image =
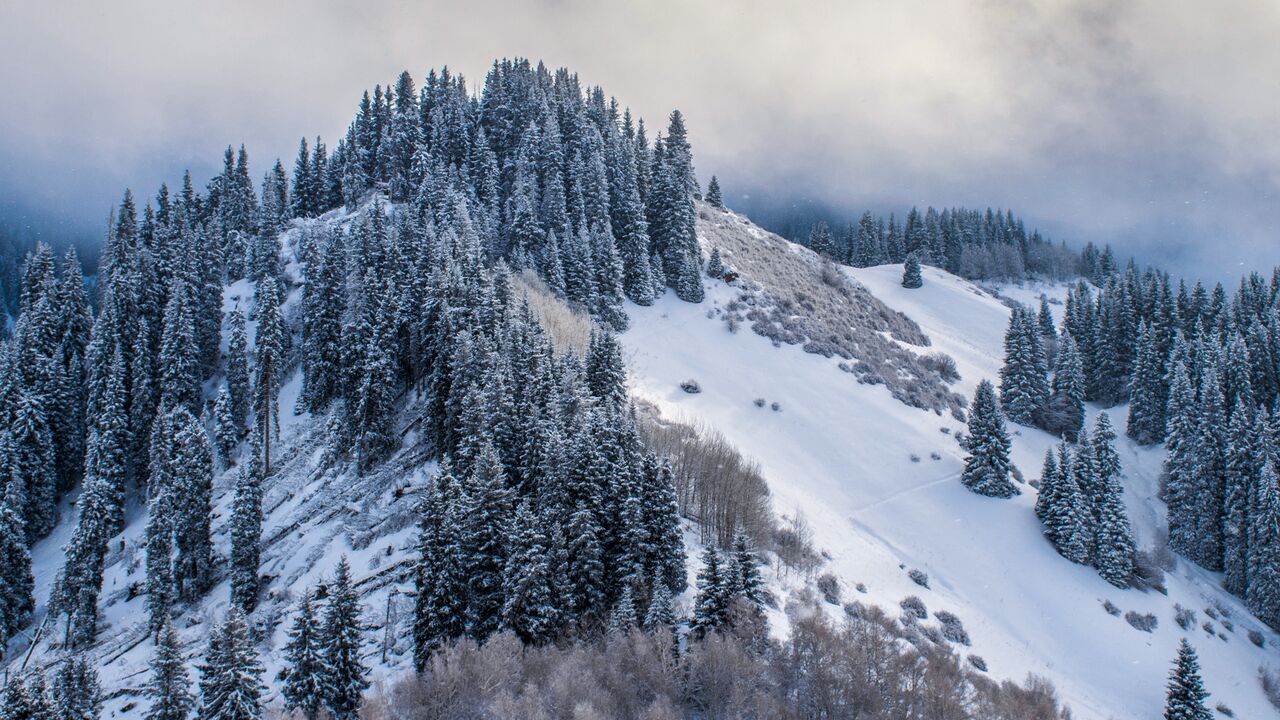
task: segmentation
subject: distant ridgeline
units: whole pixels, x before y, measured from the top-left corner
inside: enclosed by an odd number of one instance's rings
[[[913,253],[921,263],[938,267],[971,280],[1021,280],[1032,276],[1050,279],[1069,279],[1083,276],[1097,283],[1117,271],[1119,267],[1109,246],[1101,251],[1090,242],[1081,253],[1071,252],[1064,243],[1055,244],[1037,231],[1027,232],[1022,220],[1009,211],[950,208],[939,211],[931,206],[923,212],[913,207],[902,222],[891,213],[887,218],[864,212],[857,222],[849,222],[843,232],[833,231],[826,221],[818,221],[809,226],[807,236],[793,231],[793,239],[840,263],[860,267],[903,262]]]

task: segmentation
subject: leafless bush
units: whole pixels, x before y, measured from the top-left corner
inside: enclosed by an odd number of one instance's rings
[[[1280,710],[1280,673],[1267,667],[1259,667],[1259,677],[1261,685],[1265,695],[1273,706]]]
[[[745,459],[722,434],[706,426],[696,427],[666,421],[656,416],[656,411],[651,406],[642,406],[640,427],[645,446],[654,453],[670,458],[681,514],[699,521],[703,541],[728,546],[736,529],[742,529],[761,547],[768,548],[774,537],[774,524],[767,485],[756,464]]]
[[[1216,629],[1214,625],[1211,621],[1205,621],[1201,627],[1208,635],[1213,636],[1217,633]]]
[[[838,580],[832,573],[825,573],[817,579],[817,587],[826,602],[833,605],[840,605],[841,594]]]
[[[980,656],[971,654],[967,658],[969,664],[979,671],[984,673],[988,671],[988,666],[984,659]]]
[[[776,344],[803,345],[804,351],[849,361],[841,366],[856,375],[861,383],[886,384],[895,398],[911,406],[940,412],[963,408],[964,398],[948,389],[942,375],[948,372],[940,359],[927,360],[897,343],[928,348],[930,340],[912,320],[886,306],[863,287],[848,280],[843,271],[808,250],[797,250],[775,235],[765,234],[755,237],[739,224],[699,223],[700,236],[734,261],[747,289],[739,298],[743,314],[756,333],[769,338]]]
[[[1158,620],[1154,614],[1141,614],[1134,611],[1130,611],[1124,614],[1126,621],[1133,627],[1141,631],[1151,633],[1158,627]]]
[[[509,636],[500,635],[480,646],[466,639],[440,651],[421,674],[408,674],[391,687],[377,686],[370,692],[362,716],[370,720],[454,720],[505,717],[569,720],[632,718],[647,720],[762,718],[786,720],[844,717],[915,717],[954,720],[1060,720],[1061,709],[1052,686],[1031,677],[1025,684],[989,682],[976,672],[987,669],[980,657],[970,656],[967,669],[958,656],[943,647],[914,648],[901,643],[889,620],[873,606],[837,626],[820,613],[797,617],[788,638],[778,641],[717,632],[689,645],[687,652],[673,655],[669,639],[634,633],[599,642],[525,648]]]
[[[556,297],[539,277],[529,269],[511,275],[511,284],[513,295],[526,297],[531,310],[558,348],[563,351],[571,349],[579,355],[584,353],[589,343],[590,335],[596,325],[588,313],[571,307],[561,299]]]
[[[925,588],[929,588],[929,581],[928,574],[920,569],[912,568],[908,573],[909,578],[918,585]]]
[[[949,641],[966,646],[970,644],[970,639],[960,619],[951,612],[943,610],[935,612],[935,618],[939,623],[944,637]]]
[[[1265,639],[1262,633],[1255,629],[1248,630],[1248,637],[1251,643],[1260,648],[1265,647]]]
[[[679,387],[685,392],[691,394],[697,394],[701,392],[700,384],[695,380],[691,378],[681,382]]]
[[[910,617],[916,620],[922,620],[927,619],[928,613],[924,602],[917,596],[909,596],[900,601],[899,605],[903,610],[906,616]]]
[[[1187,630],[1195,625],[1196,621],[1196,615],[1195,611],[1184,607],[1179,604],[1175,604],[1175,621],[1181,629]]]
[[[934,352],[922,357],[920,361],[923,366],[936,372],[944,382],[951,383],[961,379],[955,360],[950,356],[944,353],[938,352]]]
[[[1109,614],[1113,616],[1118,616],[1121,614],[1121,610],[1116,606],[1108,599],[1103,601],[1103,606],[1104,610]]]
[[[1226,717],[1235,717],[1234,711],[1228,706],[1224,703],[1219,702],[1215,707],[1215,710]]]
[[[773,547],[781,566],[779,570],[790,568],[805,574],[810,573],[820,565],[821,559],[814,549],[812,543],[812,531],[803,515],[798,513],[784,518],[782,523],[774,530]]]

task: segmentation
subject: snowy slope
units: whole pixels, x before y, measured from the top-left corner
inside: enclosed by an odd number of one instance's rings
[[[705,304],[693,307],[667,295],[649,308],[631,307],[633,328],[623,335],[634,393],[656,404],[666,416],[713,425],[764,468],[779,514],[803,513],[813,528],[817,546],[831,554],[830,569],[844,582],[845,598],[876,602],[892,610],[905,595],[920,595],[932,613],[943,608],[961,617],[974,642],[968,651],[984,657],[995,676],[1021,680],[1030,671],[1052,679],[1080,718],[1152,717],[1163,705],[1165,677],[1183,632],[1173,621],[1175,602],[1198,611],[1198,623],[1208,619],[1202,609],[1216,604],[1230,612],[1234,628],[1222,640],[1194,627],[1188,635],[1199,651],[1208,688],[1241,717],[1258,718],[1275,715],[1256,682],[1258,665],[1276,661],[1273,650],[1259,650],[1244,637],[1247,630],[1263,628],[1235,599],[1217,589],[1217,577],[1181,562],[1168,579],[1169,595],[1115,589],[1093,572],[1059,557],[1044,538],[1033,512],[1035,489],[1023,484],[1023,495],[1011,501],[989,500],[966,491],[958,481],[964,455],[947,430],[965,429],[951,417],[909,407],[891,398],[884,386],[858,384],[831,359],[803,352],[799,346],[774,344],[744,328],[733,334],[714,315],[738,294],[724,283],[712,283]],[[880,300],[919,323],[936,349],[954,356],[963,379],[954,388],[969,396],[979,380],[998,376],[1009,310],[999,299],[952,275],[927,267],[922,290],[900,288],[901,265],[847,271]],[[1118,448],[1125,466],[1126,500],[1142,547],[1150,547],[1164,513],[1156,494],[1161,451],[1136,448],[1122,438]],[[1056,439],[1038,430],[1014,426],[1014,461],[1027,478],[1037,478],[1044,452]],[[1150,635],[1103,611],[1104,599],[1124,610],[1156,614],[1160,626]],[[931,589],[919,588],[905,573],[913,567],[929,573]],[[697,379],[704,391],[690,396],[677,387],[685,378]],[[756,397],[782,405],[777,413],[753,404]],[[1116,428],[1124,427],[1124,409],[1110,411]],[[865,583],[868,596],[853,592],[855,583]],[[761,238],[761,230],[745,225],[744,232]],[[1269,649],[1279,639],[1265,633]]]

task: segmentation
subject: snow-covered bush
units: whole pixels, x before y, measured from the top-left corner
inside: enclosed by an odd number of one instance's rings
[[[780,412],[781,407],[780,403],[776,401],[773,401],[770,406],[772,411],[776,412]]]
[[[967,658],[968,663],[977,670],[984,673],[988,671],[988,666],[984,659],[980,656],[971,654]]]
[[[825,573],[817,579],[816,585],[818,589],[827,603],[834,605],[840,605],[841,594],[838,579],[832,573]]]
[[[695,379],[688,379],[681,382],[679,386],[685,392],[691,394],[697,394],[701,392],[700,384]]]
[[[1195,611],[1184,607],[1179,604],[1175,604],[1175,621],[1180,628],[1187,630],[1194,626],[1196,622],[1196,615]]]
[[[761,408],[765,407],[766,401],[764,398],[756,398],[753,402],[756,407]]]
[[[1280,672],[1266,667],[1259,667],[1259,679],[1265,695],[1273,706],[1280,710]]]
[[[920,569],[912,568],[908,573],[909,578],[918,585],[925,588],[929,588],[929,581],[928,574]]]
[[[943,610],[935,612],[935,619],[939,622],[941,629],[943,635],[948,641],[966,646],[970,644],[970,639],[960,619],[951,612]]]
[[[928,613],[924,602],[917,596],[912,595],[907,597],[900,601],[899,605],[904,610],[904,617],[908,617],[915,620],[922,620],[927,619]]]
[[[1103,601],[1103,608],[1109,615],[1118,616],[1121,614],[1121,610],[1108,599]]]
[[[1216,711],[1226,717],[1232,718],[1235,717],[1234,711],[1224,703],[1219,702],[1215,707]]]
[[[950,356],[941,352],[935,352],[921,357],[921,364],[925,367],[935,371],[944,382],[951,383],[961,379],[955,360]]]
[[[1261,632],[1255,629],[1248,630],[1248,637],[1251,643],[1260,648],[1265,647],[1265,638]]]
[[[1154,614],[1141,614],[1135,611],[1130,611],[1125,613],[1125,620],[1133,627],[1141,631],[1151,633],[1158,627],[1158,620]]]
[[[1215,635],[1217,631],[1214,625],[1211,621],[1206,620],[1201,626],[1204,631],[1211,637]]]

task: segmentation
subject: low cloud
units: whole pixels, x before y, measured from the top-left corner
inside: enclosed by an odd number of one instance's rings
[[[216,171],[222,147],[244,141],[259,175],[277,155],[289,162],[299,136],[321,134],[330,142],[346,127],[362,89],[408,69],[420,78],[428,68],[448,64],[478,84],[495,57],[522,55],[570,67],[659,125],[672,106],[687,113],[701,175],[720,174],[729,196],[759,189],[802,194],[845,209],[921,204],[1013,207],[1041,227],[1072,241],[1102,240],[1174,269],[1228,280],[1244,267],[1280,264],[1280,232],[1274,214],[1280,178],[1280,95],[1273,86],[1280,73],[1280,5],[1233,0],[1215,3],[1063,1],[865,2],[696,2],[597,3],[572,0],[519,3],[306,2],[34,3],[1,0],[6,21],[0,31],[0,89],[7,102],[0,119],[0,204],[58,218],[65,225],[97,229],[125,185],[145,195],[189,166],[202,181]]]

